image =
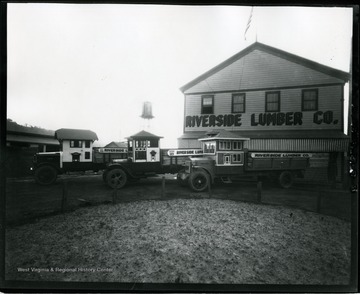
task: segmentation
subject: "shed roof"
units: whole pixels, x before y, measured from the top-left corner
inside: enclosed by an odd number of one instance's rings
[[[251,52],[255,50],[260,50],[279,57],[287,60],[304,66],[311,69],[342,80],[345,82],[349,80],[350,75],[346,72],[332,68],[310,60],[288,52],[257,42],[256,42],[241,51],[226,60],[203,74],[181,87],[180,89],[183,93],[195,85],[206,79],[228,66]]]
[[[59,145],[59,143],[56,139],[43,136],[30,136],[22,134],[7,134],[6,136],[6,140],[9,142],[14,142],[31,143],[36,144],[55,145]]]
[[[54,137],[54,131],[45,129],[38,127],[30,126],[26,126],[20,125],[15,122],[11,121],[8,118],[7,123],[7,132],[16,133],[21,133],[25,135],[27,134],[32,135],[44,136],[51,137],[49,136]]]
[[[133,135],[127,138],[135,139],[139,139],[137,138],[144,139],[149,139],[156,138],[158,139],[163,138],[163,137],[155,135],[146,131],[143,130],[139,132],[134,135]]]
[[[76,129],[69,129],[63,128],[56,131],[55,132],[55,138],[59,140],[91,140],[93,141],[98,140],[97,134],[94,132],[90,130]]]

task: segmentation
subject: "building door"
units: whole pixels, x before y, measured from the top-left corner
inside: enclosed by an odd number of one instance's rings
[[[81,153],[75,152],[73,153],[72,154],[72,162],[80,162],[80,157]]]
[[[136,140],[135,143],[135,161],[146,161],[147,155],[147,141],[145,140]]]
[[[224,164],[227,165],[231,164],[230,157],[230,155],[224,155]]]

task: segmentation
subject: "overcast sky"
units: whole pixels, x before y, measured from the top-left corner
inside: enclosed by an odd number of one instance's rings
[[[119,141],[144,129],[163,137],[162,147],[177,147],[177,137],[182,136],[183,126],[184,97],[179,88],[256,41],[260,42],[346,72],[350,70],[352,26],[352,8],[258,7],[254,7],[250,30],[245,41],[244,34],[251,10],[251,6],[184,6],[150,5],[98,4],[34,4],[16,3],[8,5],[8,70],[7,117],[21,124],[27,124],[53,130],[64,128],[90,129],[96,132],[99,138],[98,145],[104,145],[113,141]],[[150,129],[140,117],[144,100],[152,102],[154,119],[150,120]]]

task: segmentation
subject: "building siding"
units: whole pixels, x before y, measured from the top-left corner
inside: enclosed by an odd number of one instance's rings
[[[223,92],[214,94],[214,116],[232,114],[232,93],[246,93],[245,113],[241,113],[241,126],[232,126],[228,127],[220,126],[207,126],[201,125],[188,126],[186,116],[201,116],[201,94],[190,94],[185,96],[185,111],[184,128],[185,132],[198,131],[206,131],[212,129],[224,129],[229,131],[252,130],[280,130],[291,130],[324,129],[343,130],[342,97],[343,85],[332,85],[330,86],[323,86],[313,87],[318,90],[318,111],[302,111],[302,88],[280,89],[280,113],[298,112],[301,113],[301,124],[291,125],[281,124],[283,125],[252,125],[251,122],[252,115],[256,124],[259,120],[259,115],[265,113],[265,102],[266,90],[242,92],[241,91],[229,92]],[[326,121],[322,120],[320,124],[315,123],[314,115],[318,122],[322,119],[325,112],[331,112],[331,121]],[[316,113],[320,111],[323,113]]]
[[[63,161],[66,162],[72,162],[72,153],[78,152],[79,154],[80,152],[80,161],[83,162],[91,162],[92,160],[93,153],[92,150],[92,141],[89,148],[85,148],[84,146],[84,142],[82,142],[83,146],[78,148],[76,148],[70,147],[70,140],[64,140],[62,141],[63,157]],[[85,152],[90,152],[90,157],[89,159],[85,159]]]
[[[256,49],[226,67],[186,90],[184,94],[195,93],[206,93],[220,91],[235,91],[247,89],[272,88],[276,87],[305,86],[320,84],[325,84],[344,83],[344,81],[305,66],[271,54],[258,49]]]
[[[343,152],[348,150],[349,144],[348,139],[280,139],[252,139],[248,141],[244,141],[244,147],[250,151],[268,151],[275,152],[273,151],[290,152]],[[196,139],[178,139],[178,148],[202,148],[201,142]]]
[[[342,152],[348,149],[348,143],[349,143],[347,139],[301,139],[253,139],[244,142],[244,147],[252,151],[271,151],[294,152]]]

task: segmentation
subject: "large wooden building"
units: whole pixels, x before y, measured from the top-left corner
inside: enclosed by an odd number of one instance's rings
[[[244,147],[251,151],[274,151],[309,152],[313,153],[312,165],[325,160],[327,169],[338,170],[338,177],[343,178],[344,168],[344,154],[348,151],[349,139],[344,133],[344,87],[349,79],[349,74],[269,46],[261,43],[255,43],[183,86],[181,90],[184,94],[184,123],[183,134],[178,140],[179,148],[200,148],[200,140],[209,131],[223,129],[251,139],[244,142]]]

